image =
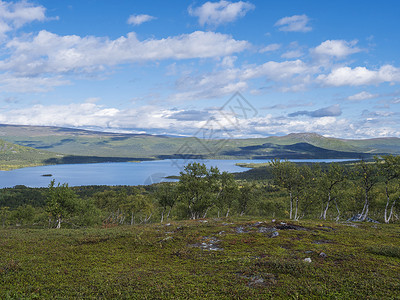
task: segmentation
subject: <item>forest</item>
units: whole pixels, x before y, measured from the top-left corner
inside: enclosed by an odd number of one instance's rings
[[[254,168],[249,172],[233,174],[221,172],[215,167],[207,168],[204,164],[192,163],[185,166],[179,177],[177,182],[166,182],[145,186],[91,186],[69,187],[67,183],[56,183],[53,179],[47,188],[31,188],[19,185],[12,188],[5,188],[0,191],[0,222],[3,227],[62,228],[109,227],[192,219],[217,218],[226,218],[232,216],[256,216],[288,219],[296,221],[302,219],[315,219],[341,221],[369,221],[385,223],[399,222],[398,200],[400,195],[400,156],[385,155],[368,162],[362,160],[351,163],[298,164],[288,161],[274,160],[269,164]]]

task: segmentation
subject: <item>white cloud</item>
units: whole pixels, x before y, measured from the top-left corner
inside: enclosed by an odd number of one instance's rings
[[[223,58],[220,64],[222,67],[233,68],[234,66],[234,64],[237,59],[237,57],[235,56],[227,56]]]
[[[290,59],[297,58],[303,55],[302,51],[300,50],[291,50],[286,52],[281,55],[282,58]]]
[[[185,76],[179,79],[176,83],[177,93],[171,96],[171,100],[178,101],[204,99],[208,99],[232,94],[238,91],[241,91],[247,88],[247,83],[240,78],[240,69],[226,69],[221,71],[191,76]]]
[[[260,53],[271,52],[275,51],[281,48],[281,45],[279,44],[274,43],[274,44],[267,45],[267,46],[263,48],[259,51]]]
[[[303,75],[307,73],[310,73],[311,69],[307,64],[300,60],[295,60],[293,61],[288,61],[280,62],[270,61],[258,66],[245,68],[243,72],[243,78],[248,79],[261,77],[266,76],[268,79],[276,81],[288,80],[298,75]]]
[[[385,65],[376,70],[370,70],[364,67],[357,67],[353,69],[349,67],[340,67],[333,70],[330,74],[326,75],[322,74],[317,77],[317,80],[321,82],[322,84],[330,86],[349,86],[372,85],[376,85],[385,82],[400,82],[400,69],[389,65]]]
[[[91,98],[87,98],[85,101],[85,103],[96,103],[102,99],[98,97],[89,97]]]
[[[57,105],[46,106],[42,105],[36,105],[32,107],[13,110],[6,114],[0,114],[0,122],[4,122],[8,124],[18,124],[39,125],[60,126],[74,127],[89,126],[98,126],[107,127],[114,117],[118,114],[119,110],[114,108],[103,108],[92,103],[83,103],[81,104]]]
[[[8,2],[0,0],[0,38],[4,37],[4,34],[14,29],[18,29],[27,23],[35,21],[43,21],[46,19],[45,14],[46,9],[42,6],[37,6],[27,1],[12,2]]]
[[[296,15],[289,17],[285,17],[277,21],[274,26],[278,26],[280,31],[297,32],[307,32],[312,30],[312,28],[307,24],[310,20],[307,16],[303,14],[304,15]]]
[[[229,95],[237,91],[243,91],[248,88],[248,81],[252,79],[263,78],[269,82],[276,82],[275,87],[279,88],[281,84],[284,91],[302,90],[311,80],[311,74],[316,70],[300,60],[288,61],[280,62],[270,61],[258,66],[248,66],[241,68],[228,68],[223,70],[197,75],[190,75],[182,76],[176,83],[176,88],[178,92],[171,96],[171,99],[177,101],[207,99]]]
[[[356,48],[357,41],[353,41],[349,42],[342,40],[327,40],[322,43],[314,49],[313,48],[312,52],[318,55],[325,56],[330,56],[335,57],[339,59],[347,57],[349,55],[360,52],[361,51],[357,46]]]
[[[197,119],[182,118],[185,113],[190,115],[191,111],[186,111],[182,109],[169,109],[152,106],[145,106],[135,109],[125,109],[123,110],[111,107],[106,107],[92,103],[84,102],[86,103],[73,103],[66,105],[54,105],[46,106],[41,104],[25,108],[8,110],[7,112],[0,112],[0,123],[24,125],[72,127],[85,128],[98,128],[109,129],[109,131],[117,131],[128,128],[134,129],[139,129],[143,128],[147,131],[155,130],[159,133],[169,133],[190,134],[191,129],[194,132],[204,124]],[[181,118],[176,117],[179,113]]]
[[[240,2],[231,2],[223,0],[217,2],[207,2],[200,6],[195,8],[189,7],[188,11],[190,15],[195,16],[199,18],[199,24],[202,26],[206,25],[211,25],[216,26],[221,24],[226,23],[232,22],[245,15],[249,11],[254,9],[256,7],[254,5],[248,2],[238,1]]]
[[[37,77],[15,76],[11,74],[5,73],[0,75],[0,87],[3,92],[15,92],[20,93],[41,92],[45,92],[49,91],[58,86],[69,85],[71,81],[63,79],[59,76],[47,76]]]
[[[126,130],[134,132],[142,131],[160,134],[174,134],[190,136],[204,126],[207,119],[213,118],[228,130],[230,136],[239,137],[256,137],[272,135],[282,135],[297,132],[317,132],[326,136],[349,138],[362,138],[386,136],[398,136],[400,132],[396,127],[397,122],[393,123],[393,116],[386,114],[377,114],[370,120],[350,120],[333,116],[323,116],[316,118],[311,122],[302,116],[292,118],[271,115],[259,116],[247,119],[243,118],[238,120],[240,124],[240,130],[232,123],[219,113],[217,109],[197,111],[192,109],[173,108],[173,109],[162,108],[158,106],[144,106],[134,109],[119,109],[86,102],[87,103],[74,103],[66,105],[35,105],[31,107],[16,109],[11,109],[0,111],[0,123],[7,124],[43,125],[52,126],[90,128],[102,128],[108,131],[119,131]]]
[[[361,92],[348,97],[347,99],[351,101],[358,101],[370,99],[375,98],[379,95],[375,95],[365,91],[363,91]]]
[[[156,19],[156,17],[144,14],[139,14],[141,15],[130,15],[127,21],[128,24],[135,25],[139,25],[143,23],[148,22],[152,20]]]
[[[12,56],[0,62],[0,70],[12,72],[17,74],[34,76],[46,73],[64,73],[73,71],[88,72],[103,70],[105,66],[111,66],[120,64],[156,60],[172,59],[209,58],[226,56],[245,50],[250,44],[246,41],[239,41],[226,34],[198,31],[192,33],[161,39],[150,39],[142,41],[138,40],[135,33],[130,33],[125,37],[121,37],[115,40],[90,36],[86,37],[80,37],[75,35],[61,36],[42,30],[36,36],[16,38],[7,43],[7,47],[12,51]]]

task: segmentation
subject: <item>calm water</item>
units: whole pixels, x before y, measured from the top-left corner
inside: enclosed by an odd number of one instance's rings
[[[111,163],[83,164],[55,165],[26,168],[9,171],[0,171],[0,188],[7,187],[12,187],[16,185],[23,185],[31,187],[44,187],[48,186],[51,180],[55,179],[57,183],[67,183],[71,186],[90,185],[140,185],[166,181],[164,177],[172,175],[178,175],[182,168],[189,161],[181,160],[161,160],[157,161],[133,162]],[[207,160],[198,162],[205,163],[208,167],[217,166],[221,171],[234,172],[241,172],[248,169],[234,165],[237,163],[258,163],[267,162],[270,160]],[[306,160],[291,160],[297,162],[321,162],[344,161],[343,159],[332,160],[320,159],[310,159]],[[52,174],[52,177],[44,177],[43,174]]]

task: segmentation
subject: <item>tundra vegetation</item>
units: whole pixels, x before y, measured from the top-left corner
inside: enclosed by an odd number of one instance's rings
[[[176,182],[164,182],[147,186],[90,186],[70,187],[65,183],[50,182],[48,188],[30,188],[23,186],[2,189],[0,193],[0,298],[8,299],[21,298],[217,298],[221,299],[312,298],[341,299],[359,298],[392,299],[400,296],[400,233],[399,228],[400,160],[398,156],[387,155],[368,162],[363,161],[341,164],[297,164],[287,161],[274,160],[270,163],[239,174],[231,174],[197,163],[187,164]]]

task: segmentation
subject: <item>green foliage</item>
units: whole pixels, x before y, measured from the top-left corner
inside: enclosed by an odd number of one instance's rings
[[[10,217],[10,218],[14,223],[22,225],[33,221],[35,214],[35,209],[30,205],[22,205],[24,206],[20,206],[15,210],[13,211]]]
[[[217,192],[219,188],[218,182],[220,174],[218,168],[211,167],[210,169],[207,169],[205,164],[195,163],[191,163],[184,167],[184,171],[181,172],[178,187],[181,201],[186,204],[185,205],[187,215],[192,219],[196,219],[205,216],[208,210],[213,206],[215,199],[215,192]]]
[[[372,253],[388,257],[392,257],[400,259],[400,248],[399,246],[387,245],[374,245],[376,246],[372,246],[368,247],[368,251]]]
[[[5,206],[1,206],[3,207],[0,207],[0,220],[3,228],[4,227],[9,224],[9,218],[10,212],[9,207]]]
[[[226,217],[240,215],[247,215],[271,217],[287,217],[294,220],[319,218],[339,221],[359,214],[364,203],[363,215],[379,221],[398,222],[399,218],[397,201],[400,195],[400,169],[399,158],[385,156],[373,162],[365,162],[341,164],[296,164],[291,162],[275,160],[270,164],[260,167],[258,173],[263,179],[251,180],[247,177],[238,180],[231,174],[200,164],[189,164],[181,174],[178,182],[167,182],[146,186],[92,186],[70,187],[66,184],[56,186],[54,181],[46,188],[29,188],[24,186],[2,189],[0,193],[0,221],[2,226],[16,225],[41,227],[50,226],[61,226],[61,221],[68,227],[91,226],[101,225],[105,227],[111,227],[119,225],[131,225],[157,221],[207,217]],[[366,187],[366,183],[372,183]]]
[[[177,201],[178,196],[178,192],[175,184],[173,183],[164,182],[157,185],[157,188],[155,192],[155,197],[161,210],[161,224],[164,220],[164,216],[167,210],[168,210],[168,212],[166,218],[168,220],[170,213],[172,209],[175,205]]]
[[[238,200],[239,191],[239,187],[237,183],[234,179],[233,175],[227,172],[222,172],[219,177],[218,181],[217,194],[215,204],[218,209],[218,218],[221,211],[226,211],[225,217],[228,217],[230,212],[232,208]]]
[[[248,212],[252,205],[253,205],[257,202],[257,198],[259,195],[257,191],[256,187],[254,183],[252,184],[246,182],[245,181],[241,187],[240,186],[238,197],[238,210],[241,216],[248,213]]]
[[[66,183],[62,184],[58,183],[55,187],[55,180],[52,180],[48,188],[48,196],[46,205],[46,209],[50,216],[57,221],[57,228],[61,228],[61,222],[65,219],[72,216],[74,213],[78,212],[79,206],[78,199],[75,193],[70,189]]]

